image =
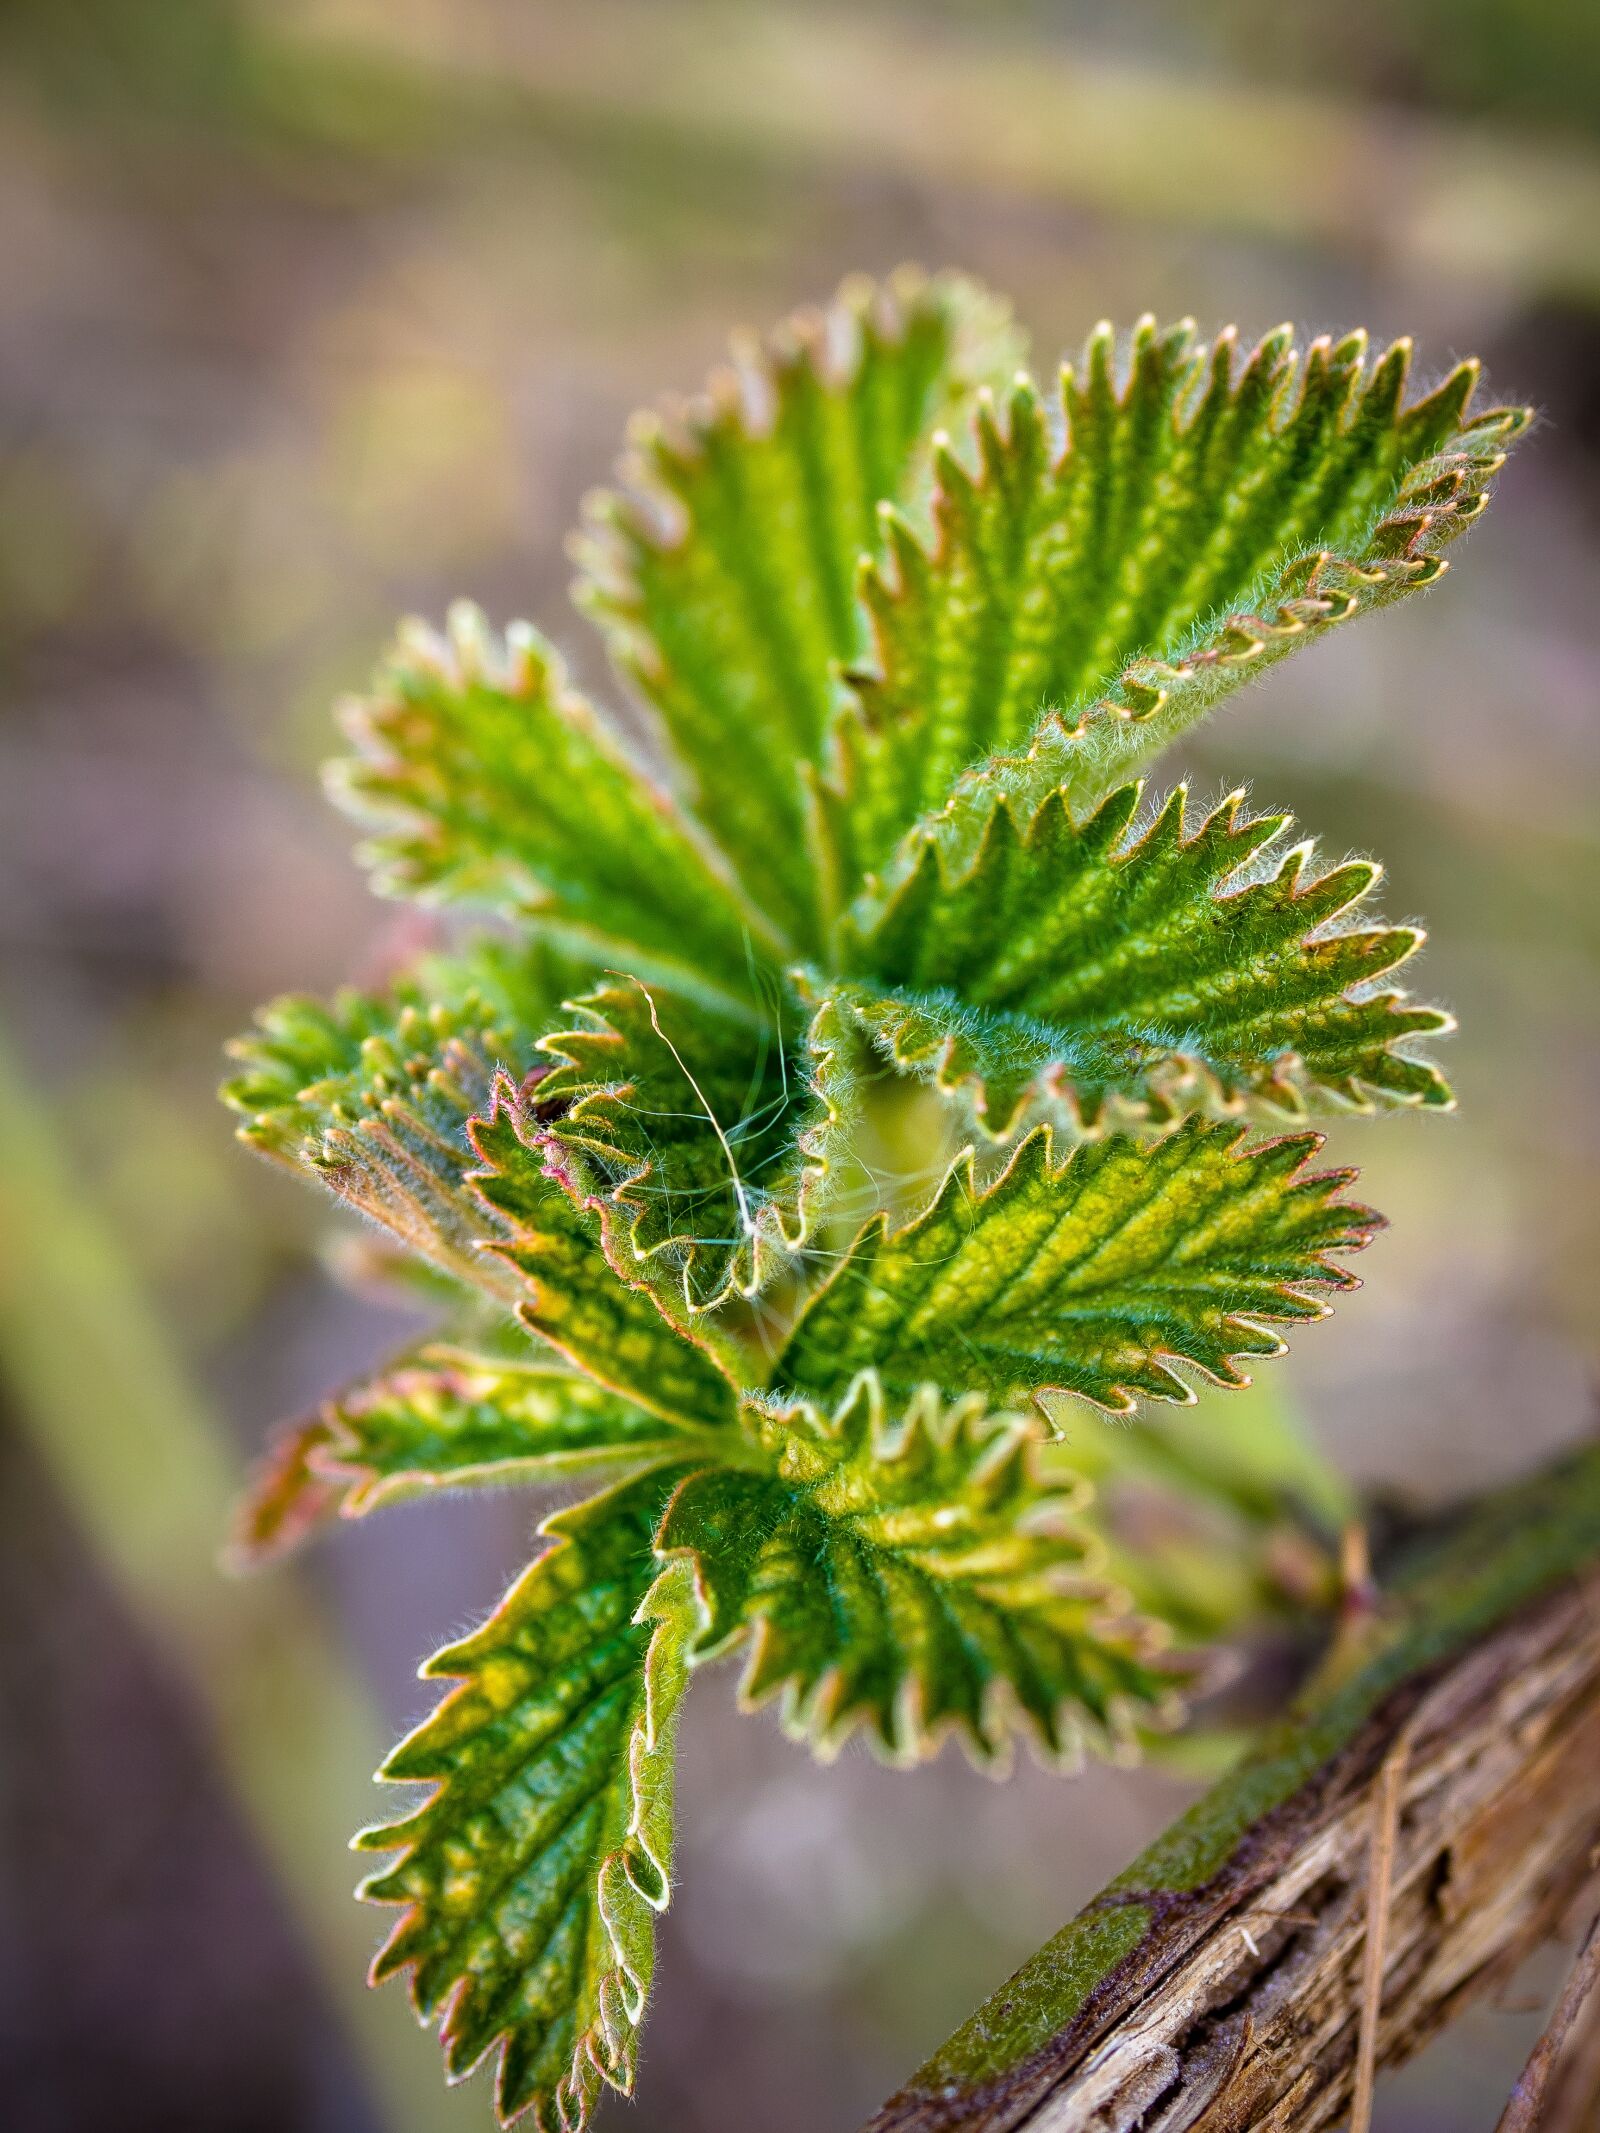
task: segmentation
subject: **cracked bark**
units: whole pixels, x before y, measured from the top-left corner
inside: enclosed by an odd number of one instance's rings
[[[1379,2066],[1400,2065],[1474,2000],[1501,1987],[1530,1950],[1593,1909],[1600,1852],[1600,1445],[1475,1507],[1449,1536],[1395,1569],[1377,1617],[1338,1644],[1289,1717],[1231,1774],[1011,1979],[871,2122],[874,2133],[1311,2133],[1337,2126],[1351,2108],[1360,2025],[1375,1787],[1403,1750],[1376,2043]],[[1594,2079],[1580,2035],[1557,2070],[1556,2092]]]

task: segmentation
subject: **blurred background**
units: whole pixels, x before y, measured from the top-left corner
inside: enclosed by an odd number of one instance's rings
[[[564,536],[638,402],[698,383],[736,323],[765,324],[857,268],[958,264],[1012,293],[1045,367],[1103,314],[1413,332],[1425,370],[1477,351],[1496,395],[1536,400],[1546,416],[1441,589],[1283,669],[1203,732],[1189,765],[1208,787],[1246,775],[1328,840],[1385,858],[1390,916],[1428,916],[1427,987],[1459,1011],[1457,1117],[1389,1119],[1339,1136],[1395,1225],[1365,1262],[1368,1289],[1279,1368],[1280,1390],[1356,1476],[1434,1500],[1510,1473],[1593,1426],[1600,683],[1600,10],[1583,0],[1345,0],[1332,12],[1252,0],[854,1],[758,0],[6,0],[0,23],[0,2123],[18,2132],[415,2133],[491,2122],[482,2084],[450,2096],[397,1988],[369,1996],[359,1980],[378,1922],[351,1903],[347,1833],[377,1810],[369,1770],[429,1700],[415,1663],[486,1610],[527,1550],[528,1500],[480,1495],[388,1511],[271,1578],[230,1585],[214,1569],[228,1498],[261,1434],[394,1344],[403,1327],[327,1279],[328,1210],[238,1150],[213,1096],[221,1042],[265,995],[383,968],[411,922],[369,898],[314,781],[337,691],[360,683],[398,615],[470,593],[497,619],[534,615],[604,692],[598,650],[565,603]],[[1185,1799],[1171,1775],[1018,1776],[996,1788],[951,1759],[907,1777],[854,1754],[819,1772],[765,1720],[736,1719],[726,1671],[700,1684],[684,1731],[680,1864],[636,2102],[602,2114],[613,2133],[845,2133]],[[1381,2092],[1383,2133],[1489,2133],[1559,1971],[1549,1965]]]

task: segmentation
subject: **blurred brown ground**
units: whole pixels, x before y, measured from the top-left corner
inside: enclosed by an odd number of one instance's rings
[[[398,1990],[353,2020],[344,1999],[346,1859],[308,1821],[305,1877],[338,1911],[295,1901],[232,1760],[228,1660],[209,1662],[210,1504],[182,1523],[179,1479],[111,1482],[131,1400],[165,1412],[102,1305],[108,1279],[190,1391],[222,1469],[392,1339],[393,1323],[324,1279],[325,1210],[236,1151],[212,1094],[220,1042],[266,994],[381,969],[413,923],[368,897],[313,780],[335,693],[359,682],[398,613],[470,593],[496,617],[534,615],[605,690],[596,648],[565,603],[562,540],[637,402],[698,383],[735,323],[764,323],[858,268],[957,263],[1013,294],[1044,366],[1104,314],[1412,332],[1426,370],[1480,352],[1496,393],[1537,401],[1548,418],[1439,591],[1294,663],[1199,736],[1188,766],[1210,788],[1249,777],[1327,839],[1386,859],[1389,912],[1429,919],[1428,986],[1458,1011],[1456,1118],[1363,1124],[1336,1136],[1395,1225],[1367,1260],[1368,1289],[1280,1367],[1318,1438],[1359,1475],[1436,1499],[1508,1473],[1590,1426],[1597,1260],[1595,1058],[1600,346],[1600,14],[1583,0],[1352,0],[1330,13],[1230,0],[970,6],[368,0],[9,0],[0,29],[0,1021],[27,1072],[27,1134],[54,1148],[71,1193],[37,1192],[0,1243],[17,1295],[46,1263],[66,1308],[52,1337],[103,1344],[67,1390],[0,1326],[0,2124],[19,2133],[202,2126],[210,2133],[488,2124],[488,2100],[421,2086]],[[681,1891],[668,1918],[638,2102],[604,2118],[661,2133],[843,2133],[1180,1803],[1172,1778],[1100,1772],[1072,1785],[1027,1769],[998,1789],[949,1760],[908,1778],[855,1755],[816,1771],[767,1722],[736,1719],[725,1674],[695,1696],[681,1769]],[[526,1546],[527,1505],[506,1495],[407,1508],[335,1537],[290,1590],[388,1733],[420,1713],[416,1660],[490,1604]],[[1382,2094],[1382,2133],[1487,2133],[1539,2020],[1486,2012]],[[294,1682],[300,1648],[267,1601],[249,1647]],[[94,1276],[67,1226],[93,1220],[116,1262]],[[272,1752],[310,1757],[290,1689]],[[154,1504],[178,1538],[140,1546]],[[349,1828],[372,1797],[351,1769]]]

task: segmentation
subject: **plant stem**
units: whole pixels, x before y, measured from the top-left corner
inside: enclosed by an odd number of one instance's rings
[[[1547,2123],[1546,2110],[1552,2083],[1565,2044],[1589,1996],[1600,1987],[1600,1917],[1589,1928],[1556,2009],[1534,2049],[1495,2133],[1532,2133]]]
[[[871,2133],[1075,2133],[1165,2124],[1269,2122],[1283,2133],[1310,2133],[1342,2124],[1354,2097],[1363,2004],[1373,2007],[1373,2063],[1397,2065],[1556,1930],[1594,1865],[1600,1804],[1600,1445],[1591,1445],[1542,1474],[1476,1503],[1454,1527],[1399,1566],[1375,1612],[1343,1626],[1318,1676],[1261,1745],[1013,1977],[873,2120]],[[1386,1890],[1375,1886],[1373,1836],[1384,1786],[1382,1827],[1394,1830]]]

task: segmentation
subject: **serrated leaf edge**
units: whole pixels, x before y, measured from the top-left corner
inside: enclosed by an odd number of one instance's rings
[[[1310,628],[1335,625],[1403,590],[1432,583],[1450,567],[1440,550],[1482,514],[1508,445],[1532,425],[1535,411],[1525,406],[1493,407],[1467,421],[1465,412],[1482,371],[1477,359],[1467,359],[1405,411],[1407,416],[1453,395],[1462,405],[1452,445],[1418,462],[1403,479],[1392,505],[1373,523],[1359,551],[1346,554],[1326,547],[1289,559],[1278,575],[1286,594],[1261,613],[1244,606],[1195,625],[1176,658],[1135,657],[1108,688],[1084,704],[1046,708],[1023,752],[997,752],[960,775],[943,805],[918,820],[882,871],[881,880],[893,884],[906,864],[906,846],[929,829],[942,835],[965,820],[991,790],[1027,799],[1036,782],[1026,776],[1048,758],[1069,760],[1102,727],[1149,725],[1180,691],[1195,692],[1194,717],[1206,707],[1206,677],[1261,664]],[[945,552],[942,533],[928,544],[892,505],[884,514],[890,537],[885,564],[863,558],[861,591],[869,609],[899,598],[908,572],[932,572]],[[935,448],[935,475],[941,487],[971,488],[985,478],[982,468],[1006,448],[993,393],[982,387],[969,431],[981,469],[970,473],[949,438]],[[836,733],[835,760],[822,775],[835,800],[848,794],[852,727],[871,725],[857,697],[846,706]],[[1398,413],[1413,345],[1403,336],[1367,372],[1363,392],[1391,365],[1398,373]],[[1287,325],[1263,337],[1246,359],[1246,368],[1295,354]],[[1115,331],[1103,320],[1086,345],[1085,368],[1110,363]],[[1172,411],[1180,427],[1193,411],[1200,367]],[[1330,335],[1320,335],[1305,350],[1305,370],[1336,347]],[[1037,408],[1041,395],[1032,378],[1020,372],[1013,395]],[[1238,346],[1238,328],[1229,326],[1210,344],[1213,360]],[[1151,314],[1135,326],[1135,346],[1163,338]],[[1138,382],[1136,363],[1114,401],[1125,410]],[[1077,373],[1066,363],[1059,372],[1063,400]],[[1069,437],[1052,464],[1060,466],[1074,448]],[[1337,346],[1367,343],[1359,328]],[[1110,789],[1108,782],[1084,796],[1096,802]],[[874,671],[855,678],[868,686],[879,678]],[[867,887],[878,886],[878,870],[868,870]],[[1296,408],[1285,406],[1280,420],[1291,423]],[[1171,331],[1193,333],[1192,319]],[[1029,813],[1050,796],[1037,793]],[[1288,377],[1275,390],[1287,398]]]
[[[356,857],[379,895],[429,904],[450,899],[410,877],[393,841],[403,830],[419,835],[433,825],[427,807],[390,793],[380,800],[362,788],[365,782],[405,771],[383,730],[386,715],[405,706],[398,692],[401,673],[425,674],[447,691],[461,693],[479,686],[516,701],[547,702],[550,714],[586,735],[598,753],[631,776],[648,808],[692,849],[762,952],[780,961],[790,948],[770,918],[749,898],[722,850],[632,747],[617,724],[573,685],[567,660],[533,623],[515,619],[498,632],[475,601],[460,599],[450,603],[443,631],[418,615],[405,616],[368,692],[345,694],[336,706],[336,719],[356,754],[332,758],[322,767],[323,788],[342,814],[383,828],[357,844]],[[591,925],[559,918],[554,893],[530,877],[521,892],[523,915],[537,927],[603,955],[616,943]],[[638,950],[664,977],[738,1009],[746,1005],[691,962],[680,963]],[[514,874],[516,863],[500,861]]]
[[[1147,1100],[1114,1092],[1091,1114],[1079,1102],[1066,1064],[1046,1063],[1006,1116],[990,1116],[982,1072],[955,1068],[962,1033],[953,1030],[935,1054],[904,1049],[886,1020],[870,1020],[851,999],[851,986],[859,982],[892,1007],[901,994],[889,979],[835,979],[826,992],[860,1023],[878,1052],[898,1069],[925,1074],[942,1093],[966,1100],[973,1127],[989,1145],[1003,1146],[1040,1121],[1040,1104],[1049,1105],[1049,1122],[1073,1140],[1099,1139],[1112,1132],[1145,1133],[1195,1110],[1220,1119],[1244,1115],[1252,1098],[1295,1118],[1309,1115],[1315,1100],[1361,1117],[1393,1110],[1453,1111],[1456,1100],[1434,1062],[1407,1048],[1457,1028],[1453,1014],[1430,1003],[1414,1003],[1407,989],[1388,980],[1425,946],[1426,930],[1412,921],[1394,925],[1372,916],[1371,929],[1410,940],[1387,968],[1343,990],[1339,997],[1353,1004],[1383,999],[1435,1018],[1430,1025],[1397,1031],[1380,1049],[1430,1072],[1440,1096],[1391,1091],[1353,1076],[1344,1085],[1320,1078],[1293,1051],[1276,1055],[1270,1076],[1249,1088],[1231,1089],[1201,1054],[1178,1046]],[[1371,871],[1343,904],[1301,935],[1301,945],[1316,945],[1358,928],[1346,923],[1377,889],[1385,870],[1375,860],[1321,862],[1315,838],[1286,843],[1295,825],[1292,814],[1248,814],[1249,789],[1236,787],[1189,829],[1186,821],[1187,783],[1179,783],[1153,811],[1140,812],[1147,781],[1138,780],[1109,794],[1081,817],[1073,815],[1064,787],[1058,787],[1019,823],[1012,795],[993,793],[982,830],[967,849],[954,850],[931,831],[919,827],[908,841],[906,870],[891,887],[862,891],[849,915],[863,933],[887,916],[916,879],[917,855],[931,849],[944,891],[960,889],[979,871],[993,818],[1003,810],[1021,847],[1025,847],[1047,805],[1058,798],[1075,833],[1087,831],[1105,810],[1127,807],[1130,821],[1123,839],[1106,855],[1109,868],[1132,862],[1176,810],[1180,850],[1189,848],[1219,824],[1230,840],[1268,829],[1212,887],[1212,900],[1221,904],[1266,882],[1284,882],[1291,900],[1305,899],[1345,865],[1360,864]],[[916,1005],[917,988],[903,987],[907,1006]],[[812,978],[812,993],[820,997],[823,984]]]
[[[1288,1352],[1288,1343],[1270,1331],[1274,1324],[1316,1322],[1332,1315],[1333,1306],[1313,1292],[1318,1286],[1349,1294],[1361,1288],[1360,1277],[1329,1259],[1330,1251],[1353,1252],[1365,1249],[1388,1223],[1377,1210],[1338,1196],[1360,1173],[1350,1165],[1317,1172],[1308,1167],[1326,1142],[1326,1135],[1313,1131],[1276,1135],[1244,1145],[1251,1130],[1248,1122],[1238,1122],[1224,1153],[1243,1164],[1284,1146],[1302,1150],[1298,1165],[1283,1180],[1285,1191],[1323,1186],[1325,1203],[1350,1217],[1350,1238],[1307,1255],[1319,1271],[1273,1285],[1277,1294],[1305,1308],[1294,1312],[1229,1312],[1222,1324],[1275,1340],[1275,1346],[1251,1358],[1266,1361]],[[935,1192],[919,1214],[895,1228],[887,1211],[874,1213],[855,1235],[826,1279],[809,1294],[789,1338],[794,1339],[811,1311],[847,1273],[854,1254],[876,1233],[885,1243],[897,1243],[928,1219],[954,1186],[963,1191],[976,1209],[995,1196],[1042,1142],[1041,1160],[1053,1183],[1067,1177],[1086,1144],[1072,1144],[1058,1166],[1054,1161],[1056,1131],[1048,1122],[1032,1128],[1010,1153],[1003,1169],[980,1188],[977,1175],[978,1148],[972,1145],[956,1153]],[[1183,1406],[1197,1405],[1198,1393],[1176,1370],[1187,1369],[1222,1389],[1245,1389],[1253,1381],[1246,1371],[1223,1378],[1191,1358],[1153,1347],[1149,1358],[1161,1366],[1175,1390],[1141,1396]],[[1101,1401],[1072,1387],[1045,1382],[1033,1387],[1031,1397],[1056,1437],[1063,1435],[1042,1403],[1049,1397],[1074,1398],[1105,1414],[1124,1417],[1136,1411],[1139,1396],[1126,1392],[1118,1402]],[[1197,1122],[1192,1114],[1160,1138],[1163,1142]],[[1230,1367],[1246,1358],[1241,1350],[1221,1358]]]
[[[603,1139],[591,1144],[596,1154],[615,1163],[623,1174],[603,1193],[588,1192],[573,1172],[561,1133],[551,1126],[536,1136],[547,1152],[546,1174],[562,1184],[577,1203],[599,1216],[607,1259],[619,1276],[639,1286],[639,1268],[664,1257],[681,1264],[681,1305],[692,1320],[716,1311],[734,1295],[749,1300],[763,1293],[780,1270],[792,1264],[811,1241],[826,1207],[839,1137],[852,1120],[851,1077],[844,1055],[854,1048],[851,1031],[842,1026],[831,1001],[825,999],[814,1010],[803,1041],[812,1063],[805,1088],[824,1110],[796,1135],[794,1145],[802,1165],[790,1212],[776,1196],[758,1197],[741,1183],[730,1151],[729,1163],[741,1212],[742,1241],[728,1256],[727,1272],[701,1295],[696,1292],[695,1270],[726,1247],[672,1232],[646,1248],[636,1234],[650,1207],[644,1189],[657,1170],[654,1161],[632,1164],[626,1151]],[[586,1124],[597,1102],[626,1096],[633,1084],[625,1080],[598,1084],[574,1100],[559,1123],[562,1131]],[[588,1037],[615,1030],[592,998],[575,1004],[589,1014],[594,1027],[582,1033]],[[541,1047],[560,1063],[572,1064],[560,1031],[541,1040]],[[726,1149],[726,1135],[685,1069],[685,1078]]]
[[[1011,319],[1010,305],[954,270],[931,274],[909,263],[891,271],[881,282],[862,274],[848,275],[824,305],[803,307],[763,334],[734,334],[727,361],[715,370],[699,393],[666,396],[632,416],[615,488],[598,487],[583,498],[581,526],[567,546],[581,573],[571,588],[574,603],[617,638],[613,651],[625,673],[652,674],[652,645],[638,634],[638,589],[628,555],[628,541],[659,550],[672,550],[686,537],[679,505],[651,471],[648,455],[660,451],[685,464],[703,458],[706,435],[729,420],[753,441],[770,435],[777,405],[777,381],[786,370],[808,365],[825,390],[843,392],[859,374],[867,331],[876,331],[890,346],[904,339],[914,308],[943,294],[976,291],[991,334],[997,335]]]
[[[469,2078],[492,2055],[496,2060],[495,2105],[497,2121],[505,2127],[537,2111],[540,2133],[579,2133],[587,2125],[600,2081],[629,2096],[634,2090],[634,2048],[651,1980],[632,1950],[644,1912],[661,1913],[670,1902],[670,1850],[650,1813],[655,1794],[672,1786],[671,1762],[677,1705],[667,1679],[675,1645],[686,1654],[701,1613],[692,1578],[682,1566],[670,1563],[656,1576],[632,1618],[635,1623],[657,1622],[643,1661],[644,1711],[629,1732],[627,1755],[632,1805],[626,1842],[601,1860],[596,1877],[596,1905],[611,1947],[611,1966],[597,1986],[598,2018],[578,2038],[570,2068],[548,2099],[557,2116],[549,2117],[540,2096],[511,2109],[504,2087],[509,2038],[492,2037],[476,2060],[444,2075],[451,2087]],[[448,2041],[457,2004],[473,1983],[469,1975],[458,1980],[431,2015],[420,2006],[416,1988],[417,1958],[389,1969],[385,1961],[419,1907],[410,1899],[372,1893],[393,1866],[393,1860],[357,1886],[358,1900],[402,1907],[402,1915],[371,1961],[368,1982],[374,1987],[403,1974],[417,2019]],[[378,1781],[416,1784],[415,1780],[391,1777],[390,1765],[416,1743],[471,1679],[449,1663],[481,1637],[507,1608],[520,1577],[475,1632],[424,1661],[419,1679],[456,1679],[462,1683],[393,1749],[376,1774]],[[411,1840],[397,1833],[422,1809],[413,1807],[397,1824],[369,1824],[350,1841],[353,1851],[406,1853]],[[558,1549],[571,1546],[559,1511],[537,1529]],[[421,1805],[431,1805],[449,1782],[441,1779]]]
[[[477,1129],[505,1115],[520,1142],[540,1165],[543,1176],[566,1195],[571,1204],[595,1218],[599,1246],[609,1271],[625,1286],[641,1293],[654,1306],[667,1332],[702,1353],[736,1395],[739,1384],[724,1346],[711,1336],[710,1328],[696,1332],[693,1321],[704,1317],[710,1306],[690,1304],[686,1296],[681,1320],[665,1307],[662,1296],[641,1270],[646,1261],[633,1251],[613,1195],[587,1193],[573,1174],[562,1145],[538,1117],[538,1080],[518,1082],[502,1072],[495,1076],[487,1113],[468,1121],[468,1135],[481,1161],[488,1162],[477,1140]],[[505,1242],[485,1242],[483,1252],[505,1258],[518,1283],[517,1317],[540,1339],[566,1358],[581,1374],[629,1399],[640,1395],[610,1384],[593,1366],[563,1345],[558,1322],[543,1315],[538,1300],[539,1276],[515,1268],[516,1238],[508,1223]],[[494,1174],[492,1166],[467,1173],[469,1181]]]
[[[843,1685],[836,1669],[827,1669],[808,1692],[785,1679],[757,1689],[773,1629],[765,1617],[741,1623],[715,1644],[697,1646],[690,1655],[695,1668],[745,1648],[737,1694],[739,1709],[753,1714],[776,1702],[781,1729],[822,1763],[830,1763],[860,1733],[876,1760],[898,1769],[937,1759],[953,1737],[971,1766],[999,1782],[1011,1775],[1016,1741],[1022,1739],[1041,1768],[1077,1775],[1089,1752],[1125,1768],[1139,1761],[1139,1731],[1168,1731],[1182,1723],[1181,1670],[1174,1666],[1174,1692],[1160,1704],[1135,1706],[1126,1696],[1112,1698],[1112,1724],[1103,1728],[1068,1701],[1058,1708],[1063,1744],[1053,1751],[1009,1683],[997,1675],[988,1685],[977,1737],[954,1712],[930,1726],[923,1721],[920,1685],[908,1669],[895,1698],[894,1742],[885,1742],[863,1709],[838,1706]],[[909,1451],[919,1429],[940,1445],[974,1426],[987,1443],[986,1462],[1001,1462],[1022,1445],[1039,1494],[1026,1513],[1067,1523],[1084,1554],[1070,1581],[1073,1591],[1103,1603],[1089,1627],[1117,1631],[1132,1642],[1135,1656],[1158,1666],[1172,1643],[1167,1624],[1138,1614],[1127,1591],[1101,1575],[1109,1553],[1093,1528],[1078,1522],[1094,1501],[1093,1484],[1081,1474],[1047,1485],[1037,1472],[1037,1449],[1051,1439],[1039,1415],[993,1409],[978,1391],[947,1398],[936,1384],[920,1385],[896,1415],[875,1370],[858,1371],[829,1411],[806,1399],[775,1392],[747,1394],[746,1404],[782,1424],[837,1439],[858,1399],[868,1400],[871,1459],[889,1466]],[[693,1568],[701,1622],[709,1622],[711,1610],[699,1577],[695,1548],[658,1548],[664,1559],[685,1561]]]

